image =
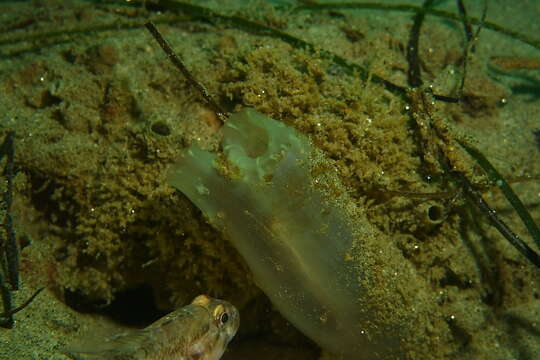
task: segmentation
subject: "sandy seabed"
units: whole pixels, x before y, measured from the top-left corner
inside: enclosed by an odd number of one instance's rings
[[[226,16],[239,16],[313,43],[315,52],[266,34],[255,34],[236,24],[166,11],[121,1],[47,1],[2,1],[0,10],[0,140],[11,130],[16,130],[14,219],[21,249],[21,289],[13,295],[18,305],[40,287],[47,287],[28,308],[17,315],[14,329],[0,329],[0,359],[67,359],[57,349],[99,327],[142,326],[203,292],[229,301],[241,309],[241,328],[223,359],[332,359],[285,321],[254,284],[245,263],[223,236],[209,225],[194,206],[165,182],[165,172],[180,150],[195,141],[207,149],[219,151],[219,121],[184,78],[172,66],[141,24],[152,19],[184,60],[188,68],[228,112],[251,107],[306,134],[326,156],[353,200],[397,255],[387,264],[376,264],[373,271],[400,272],[400,263],[415,270],[415,279],[398,279],[403,298],[395,312],[410,319],[405,357],[412,359],[532,359],[540,357],[540,271],[519,254],[460,193],[459,185],[437,162],[435,147],[451,161],[455,171],[465,174],[499,215],[535,250],[539,250],[500,191],[489,183],[478,166],[455,141],[463,138],[479,148],[514,188],[537,223],[540,216],[540,101],[539,48],[485,26],[469,58],[463,94],[469,99],[456,104],[434,100],[430,116],[412,114],[416,108],[375,80],[379,77],[407,88],[407,45],[414,14],[400,11],[335,9],[291,11],[292,1],[192,1]],[[419,60],[423,83],[437,94],[456,94],[461,79],[465,39],[462,22],[428,15],[420,33]],[[500,0],[488,2],[487,21],[530,37],[540,34],[538,1],[521,1],[519,5]],[[326,54],[326,50],[362,67],[369,75],[351,74]],[[481,18],[481,1],[465,1],[470,17]],[[455,1],[441,1],[436,8],[457,14]],[[445,133],[437,137],[419,119],[432,122]]]

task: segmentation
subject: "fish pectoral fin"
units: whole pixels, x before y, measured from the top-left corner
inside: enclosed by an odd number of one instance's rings
[[[151,334],[144,328],[139,330],[133,330],[120,333],[105,339],[100,339],[84,340],[70,346],[60,351],[75,360],[112,360],[122,356],[128,356],[134,354],[139,350],[146,345]]]

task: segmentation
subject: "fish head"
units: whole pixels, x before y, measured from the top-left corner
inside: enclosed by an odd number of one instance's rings
[[[233,305],[226,301],[213,298],[206,295],[198,295],[192,302],[193,305],[197,305],[207,309],[213,320],[214,324],[219,330],[219,332],[227,343],[234,337],[239,327],[240,321],[239,312]]]
[[[208,356],[208,359],[219,359],[229,343],[235,335],[239,327],[240,322],[240,318],[238,310],[233,305],[226,301],[213,298],[206,295],[199,295],[190,303],[193,305],[202,307],[207,310],[211,320],[211,328],[215,329],[214,338],[214,344],[210,347],[214,349],[213,355]]]

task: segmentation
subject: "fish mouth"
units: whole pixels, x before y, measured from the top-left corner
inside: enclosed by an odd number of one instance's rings
[[[227,337],[228,338],[227,342],[231,341],[232,339],[236,334],[239,328],[240,324],[240,316],[238,311],[231,305],[231,321],[230,319],[231,324],[229,326],[226,331]]]

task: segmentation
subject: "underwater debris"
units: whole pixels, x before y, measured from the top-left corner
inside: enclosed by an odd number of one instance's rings
[[[31,297],[20,306],[13,308],[13,305],[11,292],[19,289],[19,251],[15,234],[11,209],[13,198],[14,157],[15,153],[15,147],[14,143],[15,131],[9,131],[0,147],[0,162],[5,155],[7,161],[4,171],[5,173],[7,186],[2,199],[5,213],[2,225],[4,229],[3,236],[0,237],[0,289],[3,305],[3,312],[0,313],[0,326],[8,328],[12,328],[14,324],[13,315],[27,307],[44,288],[39,288]]]
[[[0,239],[0,290],[3,302],[4,311],[6,319],[0,322],[1,326],[11,328],[14,323],[12,315],[12,303],[11,292],[19,289],[19,274],[18,270],[19,264],[19,253],[13,223],[11,209],[13,197],[13,183],[14,171],[13,167],[15,150],[14,140],[15,132],[9,131],[0,147],[0,161],[5,156],[7,161],[5,166],[6,188],[2,200],[5,213],[2,225],[4,230]]]
[[[444,139],[440,121],[434,120],[428,98],[430,96],[436,98],[429,90],[410,90],[409,94],[413,109],[411,117],[415,120],[417,133],[421,139],[423,148],[422,155],[424,162],[428,163],[433,171],[437,171],[434,162],[438,163],[438,167],[444,172],[453,176],[474,205],[484,214],[501,234],[506,239],[523,255],[533,264],[540,268],[540,255],[529,246],[513,231],[498,216],[473,186],[465,174],[452,169],[452,162],[440,145],[433,140],[434,135]],[[499,187],[516,212],[523,222],[539,248],[540,248],[540,230],[521,201],[513,191],[506,181],[497,171],[480,151],[467,144],[462,140],[456,140],[479,165],[483,168],[491,182]],[[413,89],[422,84],[420,77],[418,54],[414,49],[418,47],[418,41],[423,17],[418,14],[412,27],[409,43],[407,58],[409,65],[408,80]],[[485,0],[481,21],[473,37],[471,36],[472,30],[463,1],[457,0],[457,6],[462,16],[467,40],[464,50],[464,60],[458,99],[461,101],[466,100],[462,95],[467,71],[467,62],[468,54],[472,49],[473,42],[478,36],[486,17],[487,11],[487,4]],[[423,10],[431,5],[431,0],[425,0]]]
[[[460,145],[471,155],[485,171],[490,181],[500,189],[520,218],[535,242],[538,248],[540,248],[540,230],[519,198],[514,192],[508,183],[499,173],[481,152],[471,146],[460,141]],[[502,220],[498,219],[495,211],[490,208],[482,198],[475,195],[469,182],[467,185],[469,193],[475,198],[475,202],[483,213],[487,215],[498,230],[511,244],[534,264],[540,268],[540,255],[533,250],[516,234],[507,227]],[[466,176],[460,175],[464,178]]]
[[[474,52],[475,41],[478,37],[486,18],[487,12],[487,1],[484,1],[484,7],[480,23],[475,33],[473,34],[471,24],[468,17],[466,8],[462,0],[457,0],[457,6],[462,18],[464,29],[466,36],[466,43],[463,50],[463,58],[461,83],[459,87],[457,97],[439,94],[431,94],[435,99],[447,102],[456,103],[460,101],[467,101],[467,98],[463,96],[463,92],[468,69],[468,56],[470,52]],[[421,9],[415,15],[413,24],[410,31],[408,44],[406,50],[406,56],[409,67],[407,73],[408,77],[407,80],[409,85],[414,89],[422,86],[423,82],[421,77],[420,62],[418,50],[419,48],[419,41],[422,25],[428,10],[432,6],[434,1],[430,0],[425,0]]]
[[[175,54],[171,47],[163,37],[159,33],[156,28],[151,22],[147,22],[145,25],[147,29],[162,48],[172,63],[180,70],[182,74],[189,82],[193,87],[197,89],[206,103],[215,113],[221,121],[223,123],[226,119],[228,115],[212,98],[204,86],[195,79],[187,69],[176,53]]]
[[[423,13],[449,20],[462,21],[463,17],[462,13],[457,14],[443,10],[406,4],[390,4],[370,2],[363,3],[345,2],[342,3],[336,2],[324,4],[314,3],[299,5],[294,8],[294,11],[305,11],[351,9],[372,9],[407,12],[418,13]],[[525,34],[520,33],[511,29],[506,28],[498,24],[487,21],[483,21],[481,18],[467,17],[468,23],[474,25],[478,25],[482,24],[485,28],[495,31],[515,39],[539,49],[540,49],[540,40],[532,38]],[[167,0],[159,0],[164,2]]]
[[[465,6],[462,0],[457,0],[458,7],[459,11],[462,16],[463,20],[464,30],[466,37],[466,42],[463,48],[463,55],[462,74],[459,88],[458,92],[458,96],[461,100],[466,102],[468,99],[463,96],[463,92],[465,87],[465,82],[467,78],[468,67],[469,61],[469,53],[474,52],[475,48],[475,43],[478,38],[486,19],[487,13],[487,0],[484,0],[483,13],[482,11],[481,21],[475,33],[472,33],[472,27],[469,20]]]
[[[453,176],[478,209],[484,214],[501,234],[513,246],[533,264],[540,268],[540,255],[529,246],[499,218],[497,214],[474,188],[466,175],[456,170],[450,171],[452,162],[445,153],[432,139],[435,134],[440,137],[442,132],[437,121],[434,121],[425,97],[425,93],[411,91],[411,98],[415,109],[412,113],[418,127],[420,135],[423,139],[424,155],[424,161],[429,162],[432,170],[436,168],[432,161],[436,160],[443,171]],[[457,141],[485,171],[490,181],[495,185],[499,187],[522,221],[540,249],[540,230],[519,198],[513,191],[506,181],[489,162],[481,152],[457,138]],[[427,119],[427,123],[422,121]]]
[[[0,161],[5,156],[7,160],[5,168],[6,185],[6,190],[3,195],[3,200],[5,212],[5,217],[3,223],[6,238],[2,243],[2,248],[5,252],[2,263],[4,272],[7,276],[7,281],[13,290],[18,290],[19,286],[19,275],[18,271],[19,259],[19,255],[13,223],[11,208],[13,200],[14,155],[15,151],[14,140],[15,134],[12,130],[6,136],[3,143],[0,147]]]
[[[16,313],[22,310],[28,306],[45,288],[41,288],[36,291],[22,304],[17,307],[10,310],[6,312],[0,313],[0,318],[5,318],[10,317]]]
[[[418,60],[418,49],[420,33],[421,26],[426,14],[426,13],[420,11],[416,13],[410,35],[406,50],[407,50],[407,59],[409,64],[408,75],[408,84],[414,88],[421,86],[422,84],[420,69],[420,64]],[[422,6],[423,9],[427,9],[433,4],[434,0],[426,0]]]
[[[463,21],[464,30],[466,37],[467,44],[473,40],[473,34],[472,27],[468,19],[467,11],[464,3],[463,0],[457,0],[457,6],[460,14],[461,14]]]

